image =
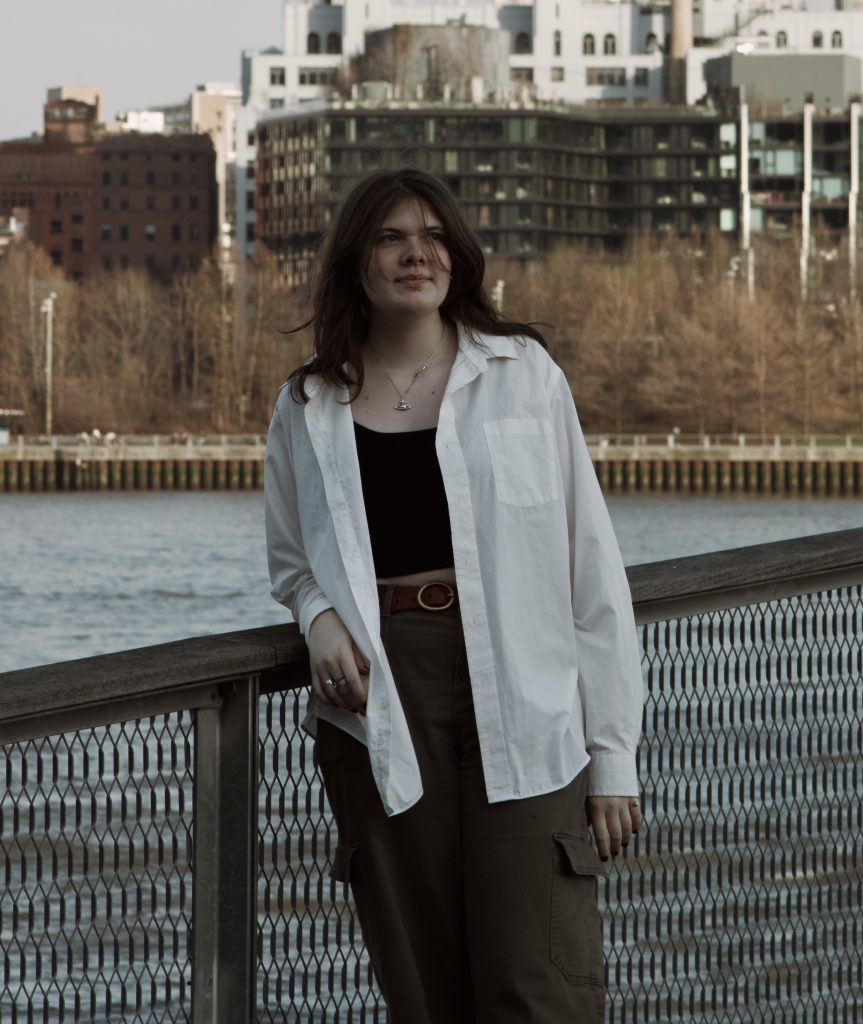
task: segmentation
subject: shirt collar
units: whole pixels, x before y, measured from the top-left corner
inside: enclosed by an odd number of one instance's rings
[[[515,337],[488,334],[474,329],[473,334],[474,340],[470,337],[464,324],[457,320],[459,356],[471,364],[478,373],[484,372],[490,359],[497,358],[519,358],[524,346],[521,340]],[[310,400],[318,395],[324,382],[318,375],[313,375],[306,380],[305,389]]]

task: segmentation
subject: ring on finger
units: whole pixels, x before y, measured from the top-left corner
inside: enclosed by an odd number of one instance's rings
[[[348,684],[346,679],[343,676],[341,679],[335,680],[334,684],[336,687],[347,686]]]
[[[335,682],[331,679],[328,679],[323,682],[323,686],[327,688],[331,688],[335,686]]]

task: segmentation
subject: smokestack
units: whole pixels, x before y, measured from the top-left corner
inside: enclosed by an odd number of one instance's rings
[[[686,104],[686,55],[693,46],[693,0],[672,0],[671,38],[670,53],[668,61],[668,101],[674,104]]]

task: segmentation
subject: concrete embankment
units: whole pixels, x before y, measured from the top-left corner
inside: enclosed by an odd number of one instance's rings
[[[844,444],[807,443],[779,440],[772,444],[662,443],[610,443],[604,439],[589,438],[588,448],[604,493],[636,493],[863,496],[863,438],[846,439]],[[134,443],[96,444],[37,444],[15,443],[0,447],[0,492],[115,490],[248,490],[263,487],[264,439],[236,441],[207,438],[174,443],[147,443],[137,438]]]

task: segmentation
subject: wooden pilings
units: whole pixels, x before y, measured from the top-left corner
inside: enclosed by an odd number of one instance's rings
[[[702,495],[729,495],[733,494],[829,497],[863,497],[863,448],[853,450],[853,455],[844,450],[819,450],[818,455],[794,453],[777,456],[771,451],[770,458],[758,451],[706,452],[697,454],[680,451],[640,451],[637,457],[623,450],[611,451],[607,448],[593,453],[595,469],[603,492],[612,494],[635,493],[656,493]]]
[[[42,446],[0,448],[0,493],[21,493],[48,491],[212,490],[216,489],[255,490],[263,487],[263,446],[198,449],[180,445],[156,450],[104,449],[52,449]]]
[[[772,495],[828,497],[863,497],[863,445],[842,448],[708,447],[621,446],[593,445],[591,454],[601,487],[607,494]],[[86,447],[8,446],[0,449],[0,493],[22,493],[55,491],[210,490],[248,491],[263,488],[264,448],[259,444]]]

